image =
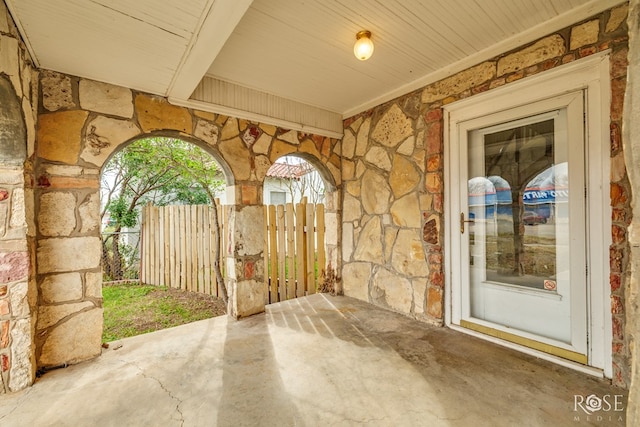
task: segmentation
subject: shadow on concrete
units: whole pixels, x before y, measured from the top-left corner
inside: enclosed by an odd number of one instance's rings
[[[231,319],[228,324],[222,363],[222,377],[221,381],[222,395],[218,404],[217,417],[217,426],[279,426],[302,425],[294,403],[295,399],[286,392],[280,373],[280,367],[275,357],[273,346],[268,329],[267,320],[264,314],[247,319],[240,320],[241,326]]]
[[[593,395],[601,399],[619,399],[626,408],[627,391],[611,386],[610,381],[590,376],[447,328],[433,326],[381,309],[351,298],[336,297],[323,294],[267,306],[267,314],[276,328],[288,328],[293,331],[333,338],[364,348],[376,349],[385,352],[390,364],[395,360],[397,369],[401,364],[388,353],[394,353],[404,362],[403,366],[423,379],[431,393],[423,396],[441,409],[437,420],[446,420],[454,425],[570,425],[606,422],[610,425],[624,425],[624,412],[602,409],[593,413],[581,409],[576,403]],[[342,363],[354,372],[358,371],[358,361],[345,358]],[[386,368],[384,363],[377,367],[377,375]]]

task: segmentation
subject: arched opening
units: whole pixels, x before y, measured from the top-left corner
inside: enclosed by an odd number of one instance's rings
[[[337,246],[337,229],[335,195],[335,184],[328,170],[314,156],[295,153],[278,158],[267,171],[263,185],[263,195],[265,218],[265,269],[266,303],[272,303],[321,292],[339,293],[335,252],[333,244]]]
[[[205,145],[179,137],[160,135],[146,135],[122,145],[102,167],[100,217],[102,240],[102,267],[104,310],[104,342],[207,318],[225,313],[227,297],[221,258],[225,223],[219,196],[224,196],[230,175],[216,155]]]
[[[325,181],[318,170],[309,162],[298,156],[289,155],[280,158],[268,169],[263,185],[263,200],[265,204],[272,205],[279,205],[289,203],[298,204],[305,198],[311,203],[316,204],[324,202],[326,188]]]

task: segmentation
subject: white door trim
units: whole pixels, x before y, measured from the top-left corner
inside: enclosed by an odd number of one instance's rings
[[[609,205],[610,157],[609,127],[610,119],[610,95],[609,50],[499,88],[444,106],[445,216],[445,323],[452,328],[453,311],[460,309],[452,304],[452,292],[460,283],[455,283],[460,267],[452,265],[452,255],[461,249],[454,246],[456,241],[451,233],[459,233],[456,217],[460,211],[456,201],[452,197],[452,188],[459,186],[457,153],[451,151],[452,140],[457,138],[458,123],[579,90],[585,90],[586,123],[585,136],[586,162],[587,202],[587,258],[589,274],[587,287],[589,344],[588,349],[589,366],[580,370],[592,372],[594,367],[604,376],[611,378],[613,372],[611,351],[612,333],[612,317],[610,309],[609,262],[609,247],[611,243],[611,209]],[[523,351],[565,364],[556,357],[511,344]]]

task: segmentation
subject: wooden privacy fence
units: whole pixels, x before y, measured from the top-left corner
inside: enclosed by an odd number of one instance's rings
[[[149,204],[143,207],[141,229],[142,235],[141,258],[141,283],[166,286],[173,288],[219,296],[220,290],[213,268],[215,255],[214,246],[213,207],[206,205],[183,205],[158,207]],[[226,221],[224,210],[220,204],[216,202],[220,227],[220,255],[225,245],[224,239],[226,235],[224,228]]]
[[[326,259],[324,242],[325,238],[324,205],[303,202],[295,205],[295,210],[293,204],[264,206],[264,230],[265,248],[264,252],[266,299],[265,303],[272,303],[315,293],[319,282],[322,271],[325,267]]]
[[[220,288],[213,269],[214,259],[213,208],[207,205],[153,206],[149,204],[143,208],[141,230],[141,264],[140,279],[143,283],[220,296]],[[315,293],[320,283],[321,275],[326,263],[325,246],[325,226],[324,205],[303,202],[298,204],[274,205],[264,206],[264,234],[265,304],[272,303]],[[222,206],[217,203],[220,228],[220,255],[226,246],[226,213]]]

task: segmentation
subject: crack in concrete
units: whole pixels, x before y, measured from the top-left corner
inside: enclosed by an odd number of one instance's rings
[[[123,363],[131,365],[136,367],[143,377],[144,378],[153,380],[158,383],[158,384],[163,391],[167,393],[170,398],[178,402],[176,405],[175,410],[179,415],[179,420],[181,424],[179,425],[184,426],[185,422],[184,414],[181,412],[180,406],[183,402],[182,400],[175,396],[173,394],[159,379],[153,376],[149,375],[137,364],[133,362],[129,362],[121,360]]]
[[[335,421],[337,422],[330,424],[335,426],[339,425],[343,425],[346,422],[364,425],[366,425],[372,422],[379,422],[388,419],[388,416],[383,416],[379,418],[370,418],[363,420],[358,420],[346,417],[345,417],[340,421]]]

